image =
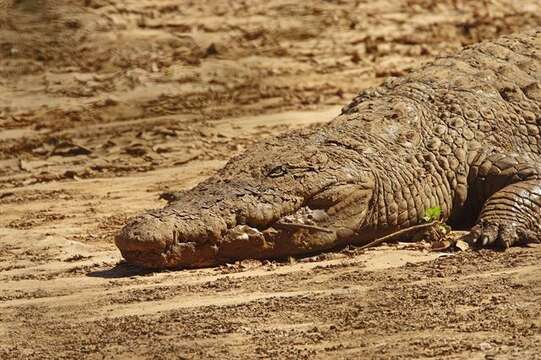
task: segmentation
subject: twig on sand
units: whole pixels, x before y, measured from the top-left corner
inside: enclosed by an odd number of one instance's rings
[[[335,231],[334,230],[327,228],[317,226],[313,225],[309,225],[300,223],[293,223],[277,222],[274,224],[278,227],[285,228],[299,228],[312,230],[329,233],[333,233]]]
[[[373,241],[358,248],[359,250],[363,250],[372,247],[376,246],[382,243],[410,233],[417,232],[431,227],[435,225],[438,221],[433,221],[431,222],[417,225],[402,229],[377,239],[373,240]],[[300,223],[296,223],[276,222],[275,226],[283,228],[292,228],[299,229],[297,228],[319,231],[333,234],[334,230],[328,228],[311,225],[304,224]]]
[[[431,222],[417,225],[402,229],[382,237],[376,239],[369,243],[362,246],[357,249],[364,250],[378,245],[382,243],[413,232],[418,232],[434,226],[438,221],[433,221]]]

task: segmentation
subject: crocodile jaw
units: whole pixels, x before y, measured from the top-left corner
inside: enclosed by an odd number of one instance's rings
[[[218,217],[212,217],[203,211],[199,219],[180,219],[176,208],[166,208],[156,213],[143,214],[131,220],[116,237],[115,242],[125,259],[130,263],[147,268],[196,268],[214,266],[242,259],[284,258],[311,254],[342,246],[355,240],[359,235],[358,231],[367,217],[369,199],[372,192],[365,188],[356,194],[352,186],[339,186],[314,196],[307,204],[269,224],[258,226],[236,223],[228,226],[227,222]],[[208,233],[203,236],[193,236],[189,235],[190,223],[195,224],[202,218],[208,219],[205,223]]]

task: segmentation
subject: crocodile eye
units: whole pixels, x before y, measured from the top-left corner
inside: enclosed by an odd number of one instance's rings
[[[287,167],[284,165],[280,165],[271,169],[267,175],[269,177],[273,178],[280,177],[286,174],[287,174]]]

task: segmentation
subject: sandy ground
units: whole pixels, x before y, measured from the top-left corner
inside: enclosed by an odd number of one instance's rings
[[[302,358],[358,358],[541,359],[541,247],[515,248],[503,253],[488,251],[441,254],[394,244],[363,252],[350,249],[317,257],[279,262],[248,261],[212,269],[151,273],[124,264],[112,241],[115,233],[130,215],[166,204],[159,194],[189,187],[213,173],[231,157],[262,137],[330,120],[359,89],[378,84],[385,76],[399,76],[417,65],[468,44],[541,24],[541,3],[537,0],[462,1],[408,0],[355,1],[221,0],[176,1],[160,0],[90,0],[83,5],[73,1],[24,1],[0,1],[0,359],[53,359]]]

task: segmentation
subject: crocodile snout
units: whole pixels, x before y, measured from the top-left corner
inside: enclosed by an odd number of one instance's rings
[[[116,244],[125,259],[130,263],[148,268],[202,267],[215,265],[218,261],[216,245],[219,241],[228,228],[222,218],[208,214],[190,215],[171,207],[160,210],[140,215],[130,220],[118,234],[115,239]]]
[[[128,223],[116,237],[116,244],[125,259],[130,263],[148,268],[193,268],[213,266],[242,259],[284,258],[290,256],[300,256],[331,249],[346,243],[354,237],[357,225],[364,217],[366,208],[360,205],[363,199],[368,198],[369,193],[355,198],[360,202],[351,201],[356,190],[350,186],[338,186],[296,206],[291,203],[257,204],[244,198],[240,201],[226,200],[227,207],[214,206],[207,209],[199,207],[190,211],[180,210],[182,202],[177,202],[163,209],[137,216]],[[352,212],[351,207],[365,210]],[[246,203],[252,204],[248,209]]]
[[[216,234],[202,233],[195,230],[202,221],[195,219],[180,219],[176,216],[160,214],[145,214],[132,219],[118,234],[115,241],[124,258],[130,263],[147,268],[196,268],[217,265],[241,259],[277,258],[308,253],[333,246],[337,236],[335,229],[316,226],[313,220],[303,221],[299,217],[304,217],[308,211],[304,208],[291,215],[285,216],[269,226],[256,227],[244,224],[240,224],[227,228],[224,222],[217,221],[225,226]]]

